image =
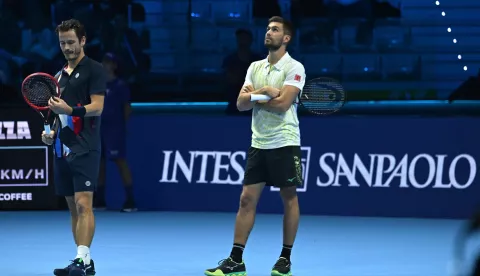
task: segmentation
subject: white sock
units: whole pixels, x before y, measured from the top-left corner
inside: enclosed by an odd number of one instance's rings
[[[77,247],[77,254],[76,259],[79,258],[81,258],[87,266],[88,265],[89,265],[91,260],[89,247],[81,245]]]

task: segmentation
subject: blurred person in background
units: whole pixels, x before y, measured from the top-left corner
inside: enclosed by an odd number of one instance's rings
[[[105,199],[106,165],[107,160],[113,161],[116,165],[120,173],[125,190],[126,200],[121,212],[131,212],[136,211],[133,189],[131,172],[126,159],[126,142],[127,122],[131,112],[130,99],[130,90],[127,83],[119,77],[120,63],[120,59],[112,53],[107,53],[104,57],[102,62],[107,74],[107,88],[102,116],[102,127],[101,131],[102,143],[102,158],[99,177],[99,183],[95,199],[95,209],[105,208],[106,204]]]
[[[467,79],[449,95],[448,100],[450,103],[456,100],[480,100],[480,68],[476,76],[471,76]]]
[[[21,68],[25,63],[25,59],[20,56],[22,45],[21,29],[18,23],[18,15],[15,14],[15,10],[10,9],[9,2],[0,1],[0,23],[2,27],[0,29],[0,67],[2,82],[2,86],[15,87],[21,85],[20,76]]]
[[[228,104],[226,110],[227,114],[240,114],[236,105],[237,103],[238,91],[242,86],[244,82],[244,78],[249,67],[252,62],[259,60],[263,58],[260,54],[255,53],[251,48],[253,41],[253,35],[250,30],[244,29],[237,29],[236,34],[237,48],[235,52],[225,57],[223,61],[222,68],[225,74],[227,99]]]
[[[102,34],[105,25],[111,25],[113,20],[114,14],[108,2],[102,1],[103,2],[97,1],[76,10],[74,14],[74,17],[82,21],[85,21],[85,27],[90,38],[86,49],[91,57],[95,59],[102,60],[103,56],[108,52],[113,50],[111,49],[105,49],[103,44],[108,43],[108,39],[107,41],[102,40]]]
[[[127,16],[118,13],[114,18],[114,29],[109,40],[113,42],[112,47],[115,54],[120,57],[124,65],[122,73],[126,80],[130,83],[134,81],[136,74],[146,70],[146,58],[142,51],[142,45],[141,40],[136,31],[130,28]]]

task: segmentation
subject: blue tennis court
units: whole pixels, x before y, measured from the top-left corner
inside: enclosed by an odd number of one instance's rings
[[[447,276],[449,263],[452,258],[452,246],[454,235],[461,225],[461,221],[449,220],[303,216],[301,222],[298,237],[292,253],[293,273],[297,276],[317,275],[338,276]],[[127,214],[108,212],[98,212],[96,235],[91,250],[98,276],[165,275],[202,276],[204,269],[215,266],[217,262],[228,255],[231,251],[235,213],[181,213],[143,212]],[[4,255],[0,260],[2,275],[20,276],[52,275],[53,268],[65,266],[75,255],[77,251],[72,241],[68,212],[0,212],[2,224],[0,231],[1,243]],[[259,215],[244,255],[249,276],[270,276],[270,270],[280,253],[282,244],[282,215]]]

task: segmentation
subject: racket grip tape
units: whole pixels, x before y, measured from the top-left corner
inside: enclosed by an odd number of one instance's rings
[[[272,98],[267,95],[255,94],[251,94],[250,97],[250,101],[252,102],[256,101],[267,100],[267,101],[271,99]]]
[[[45,132],[46,134],[50,134],[51,129],[49,124],[45,124],[44,127]]]

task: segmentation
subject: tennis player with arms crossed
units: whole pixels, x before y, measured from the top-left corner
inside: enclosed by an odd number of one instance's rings
[[[106,87],[106,74],[101,64],[88,58],[84,53],[83,49],[86,42],[86,34],[84,26],[77,20],[71,19],[61,23],[56,29],[59,39],[61,49],[67,61],[63,69],[55,76],[58,80],[61,92],[61,98],[52,98],[49,103],[50,109],[57,115],[51,133],[42,133],[42,139],[45,144],[53,145],[55,157],[54,166],[55,184],[57,195],[65,196],[71,215],[71,223],[74,240],[77,246],[77,255],[68,267],[54,270],[54,275],[77,276],[94,275],[95,271],[93,262],[90,255],[90,246],[94,237],[95,224],[93,210],[93,194],[96,188],[99,172],[101,153],[100,126],[100,116],[102,112]]]
[[[206,270],[204,275],[217,276],[225,275],[232,276],[246,275],[246,266],[243,260],[243,252],[254,223],[257,203],[265,186],[272,186],[279,187],[284,206],[283,237],[283,247],[279,258],[272,269],[271,275],[277,276],[292,275],[290,257],[298,227],[300,215],[296,189],[303,182],[302,177],[299,120],[297,116],[297,101],[305,83],[305,73],[304,66],[299,62],[295,60],[286,52],[286,48],[293,36],[293,28],[290,22],[280,17],[273,17],[269,20],[265,40],[265,46],[270,50],[267,58],[259,61],[253,62],[248,69],[244,85],[239,94],[237,102],[237,106],[240,111],[246,111],[253,108],[252,133],[252,141],[248,153],[243,189],[240,199],[240,205],[236,219],[234,241],[230,256],[221,262],[218,267]],[[269,95],[272,99],[267,102],[251,102],[251,96],[255,94]]]

